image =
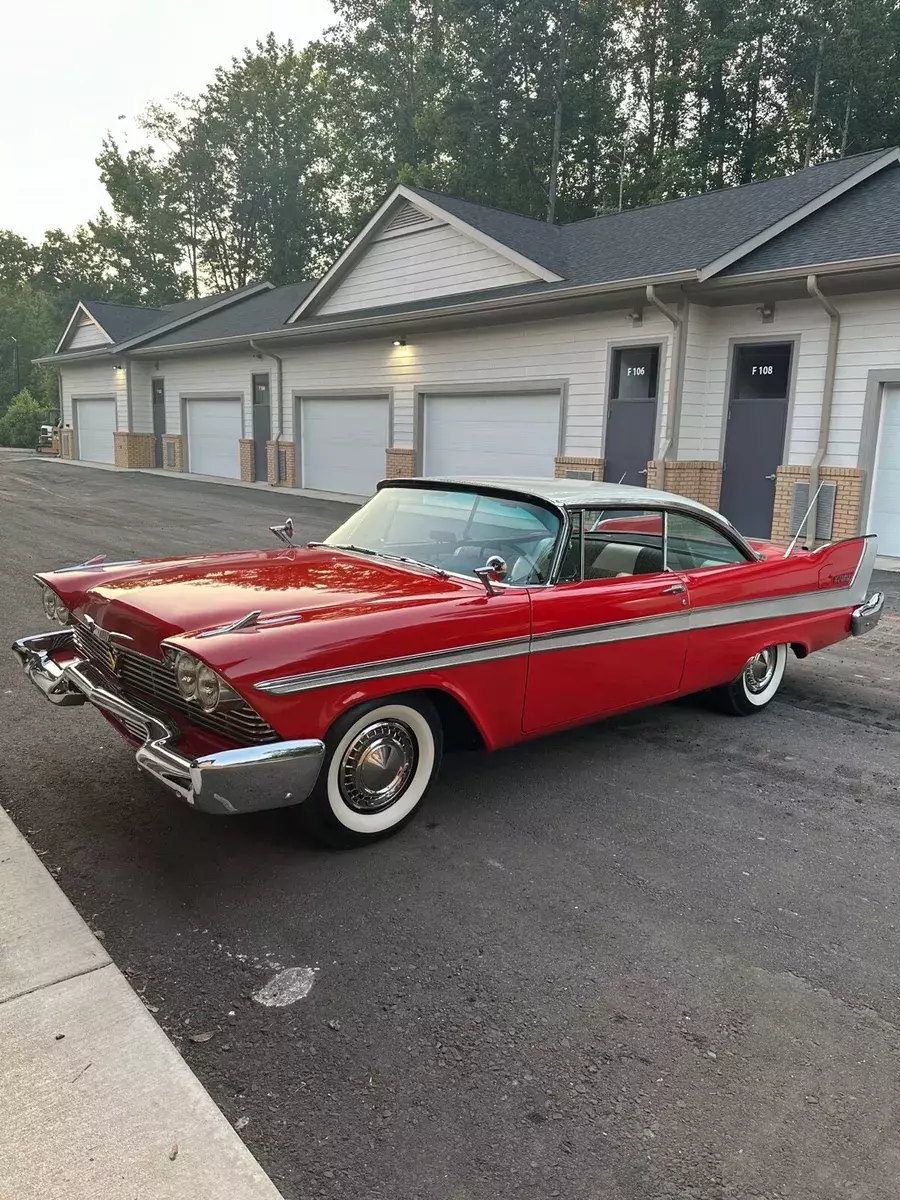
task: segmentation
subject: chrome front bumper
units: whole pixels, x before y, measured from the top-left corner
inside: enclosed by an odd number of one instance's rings
[[[868,632],[879,622],[886,598],[882,592],[875,592],[861,605],[853,610],[851,614],[851,635],[860,636]]]
[[[318,777],[324,755],[324,743],[317,739],[294,740],[218,752],[194,758],[184,757],[174,748],[179,736],[177,728],[158,715],[142,710],[111,689],[101,672],[85,658],[72,659],[64,667],[55,662],[52,654],[76,649],[71,628],[14,641],[12,648],[22,662],[27,675],[51,703],[61,706],[79,705],[88,702],[115,719],[143,744],[135,751],[137,764],[187,803],[206,812],[229,815],[296,804],[307,798]]]

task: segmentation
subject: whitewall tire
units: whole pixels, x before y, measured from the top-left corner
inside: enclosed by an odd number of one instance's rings
[[[395,833],[413,818],[440,766],[443,734],[436,710],[425,696],[405,695],[380,699],[359,706],[338,719],[326,737],[326,758],[314,792],[295,811],[301,820],[317,837],[331,845],[344,847],[361,845]]]
[[[742,716],[753,715],[764,710],[775,696],[783,680],[789,648],[785,643],[762,648],[748,660],[738,677],[729,684],[713,689],[712,695],[718,707],[729,714]]]

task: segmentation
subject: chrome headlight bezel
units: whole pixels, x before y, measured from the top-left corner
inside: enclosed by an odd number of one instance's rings
[[[197,671],[195,695],[196,701],[204,712],[210,713],[215,711],[219,705],[222,692],[222,684],[216,672],[207,665],[201,662]],[[203,690],[207,688],[210,690],[207,695]]]
[[[204,713],[210,713],[242,703],[241,697],[213,668],[191,653],[168,644],[162,643],[161,650],[163,660],[172,670],[175,677],[175,684],[181,698],[190,704],[196,704]],[[194,679],[193,686],[186,690],[179,675],[179,664],[192,667],[194,671]],[[200,684],[201,676],[205,679],[209,692],[205,700],[202,694]],[[215,688],[214,693],[210,687],[213,683]]]
[[[41,600],[44,613],[47,619],[54,623],[64,626],[69,623],[70,611],[58,594],[46,584],[41,584]]]
[[[184,651],[180,651],[176,656],[173,664],[176,686],[182,698],[188,701],[195,701],[197,697],[197,679],[201,665],[200,661],[194,656]],[[193,682],[183,682],[182,669],[186,672],[193,671]]]
[[[41,594],[41,600],[44,613],[48,620],[55,622],[57,620],[56,613],[56,605],[57,595],[49,588],[42,585]]]

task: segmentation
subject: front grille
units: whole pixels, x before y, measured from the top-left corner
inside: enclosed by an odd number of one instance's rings
[[[75,640],[80,651],[102,670],[107,679],[128,699],[138,705],[149,700],[156,706],[183,718],[182,723],[205,729],[239,745],[265,744],[278,740],[278,734],[244,701],[208,714],[183,698],[177,687],[173,671],[161,661],[115,646],[116,660],[115,672],[110,669],[110,648],[86,626],[78,621],[73,621]]]

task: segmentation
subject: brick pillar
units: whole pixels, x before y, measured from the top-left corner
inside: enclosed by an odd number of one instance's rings
[[[74,429],[70,426],[60,428],[59,435],[60,458],[75,459],[75,444]]]
[[[165,469],[181,472],[185,470],[184,444],[182,436],[178,434],[162,434],[163,450],[163,465]]]
[[[277,442],[271,439],[267,443],[267,480],[270,486],[295,487],[295,448],[293,442],[281,439]],[[279,451],[283,461],[283,467],[279,471]]]
[[[722,463],[714,460],[650,460],[647,467],[647,486],[664,490],[696,500],[714,509],[718,507],[721,487]]]
[[[255,443],[253,439],[241,438],[239,442],[239,453],[240,475],[241,480],[245,482],[255,482]]]
[[[865,473],[861,468],[840,467],[824,465],[819,468],[819,481],[836,484],[834,516],[831,539],[836,540],[857,536],[860,530],[861,511]],[[775,503],[771,539],[782,544],[787,544],[792,540],[791,523],[794,484],[798,482],[809,482],[810,466],[785,465],[777,468]]]
[[[386,451],[386,478],[402,478],[416,475],[416,453],[413,448],[395,447],[388,447]]]
[[[604,459],[595,457],[585,456],[557,455],[554,460],[554,473],[556,478],[568,478],[570,472],[579,472],[579,477],[584,473],[590,472],[590,478],[594,481],[603,481]]]
[[[155,467],[155,435],[151,433],[138,433],[127,431],[116,431],[114,435],[114,446],[115,462],[117,466],[133,469],[146,469]]]

